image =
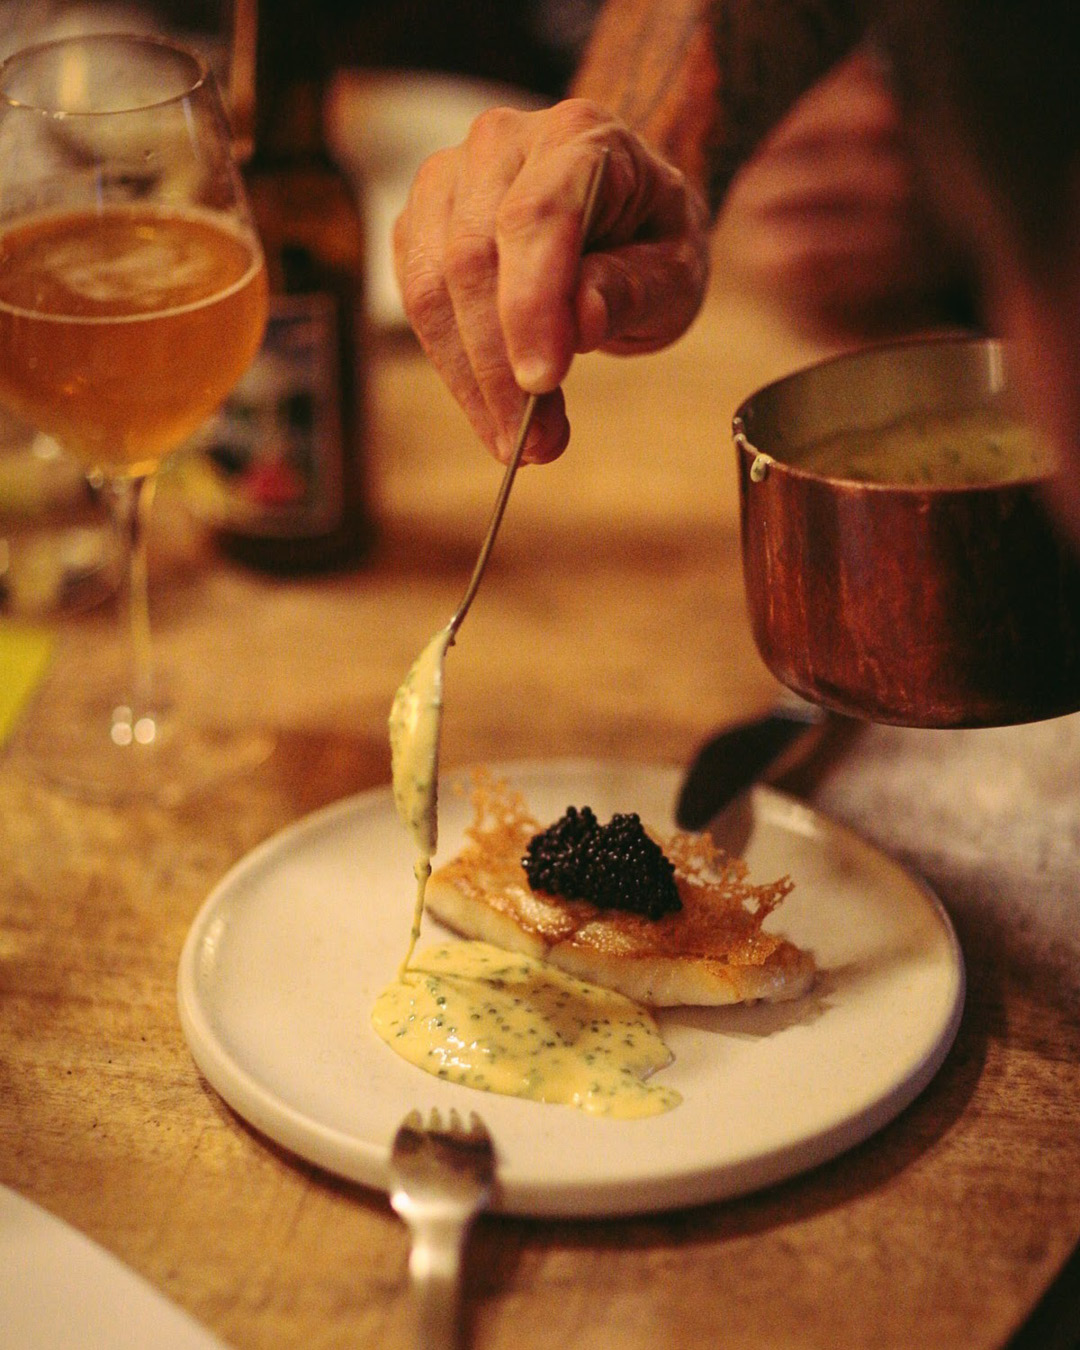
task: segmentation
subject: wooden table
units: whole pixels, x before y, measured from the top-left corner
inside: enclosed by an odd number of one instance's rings
[[[252,846],[311,808],[389,779],[385,721],[392,693],[414,655],[459,599],[499,477],[411,344],[382,343],[372,365],[372,492],[382,531],[374,556],[354,574],[300,581],[263,578],[222,562],[175,503],[163,502],[153,602],[163,664],[175,667],[178,690],[223,719],[257,718],[278,733],[278,750],[261,770],[176,809],[112,809],[68,800],[25,778],[13,758],[0,765],[0,1180],[88,1233],[237,1348],[404,1346],[407,1237],[384,1197],[321,1174],[260,1138],[226,1107],[195,1070],[178,1025],[174,987],[181,942],[210,887]],[[534,1222],[489,1215],[477,1225],[469,1266],[467,1314],[476,1347],[649,1350],[666,1347],[990,1350],[1005,1345],[1039,1302],[1080,1237],[1080,1018],[1071,988],[1049,988],[1009,950],[971,924],[961,926],[971,985],[962,1029],[944,1068],[916,1104],[869,1142],[809,1175],[735,1202],[620,1222]],[[575,443],[561,464],[521,474],[484,588],[448,667],[444,763],[512,757],[613,756],[683,764],[716,726],[764,708],[775,691],[752,646],[743,604],[728,418],[742,395],[824,349],[738,297],[717,292],[691,335],[672,351],[644,361],[580,360],[568,385]],[[109,647],[112,615],[101,611],[66,626],[55,678],[69,678]],[[1015,1345],[1056,1345],[1044,1319]],[[1056,1307],[1080,1323],[1060,1284]]]

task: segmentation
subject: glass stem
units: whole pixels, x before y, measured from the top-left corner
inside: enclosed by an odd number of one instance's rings
[[[149,610],[148,565],[148,523],[155,487],[154,475],[115,478],[108,483],[108,491],[121,551],[122,619],[126,623],[129,652],[128,687],[113,714],[112,738],[118,743],[151,742],[156,734],[155,710],[153,706],[154,677]]]

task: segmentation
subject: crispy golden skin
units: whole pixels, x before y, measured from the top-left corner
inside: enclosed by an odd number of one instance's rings
[[[476,815],[463,850],[435,871],[428,883],[426,905],[432,915],[462,934],[539,957],[578,977],[609,987],[649,1006],[718,1005],[758,999],[777,1000],[796,998],[810,988],[815,969],[812,957],[785,939],[762,928],[763,921],[793,888],[788,876],[761,886],[748,882],[746,864],[721,852],[708,836],[679,833],[661,842],[674,867],[683,909],[655,921],[625,911],[601,910],[588,901],[564,899],[531,890],[521,862],[527,843],[542,827],[529,813],[521,795],[485,775],[478,775],[473,794]]]

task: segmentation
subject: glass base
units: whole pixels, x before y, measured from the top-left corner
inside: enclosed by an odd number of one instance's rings
[[[40,707],[34,709],[19,731],[12,746],[12,758],[27,773],[66,793],[86,800],[115,804],[140,801],[174,807],[230,777],[254,770],[268,758],[275,745],[273,734],[260,728],[206,727],[183,720],[174,710],[134,715],[129,707],[101,702],[68,706],[43,718]]]

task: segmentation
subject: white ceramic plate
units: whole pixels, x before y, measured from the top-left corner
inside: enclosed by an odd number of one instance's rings
[[[815,954],[821,973],[813,993],[792,1003],[660,1013],[659,1022],[676,1060],[661,1075],[685,1100],[671,1112],[630,1122],[594,1119],[575,1109],[482,1093],[438,1080],[401,1060],[371,1031],[369,1009],[403,958],[414,903],[413,850],[386,788],[351,798],[309,816],[260,846],[228,874],[208,898],[187,938],[179,969],[179,1015],[195,1061],[211,1084],[242,1117],[286,1149],[341,1176],[385,1190],[389,1144],[402,1117],[413,1106],[479,1110],[498,1143],[498,1208],[514,1213],[575,1216],[636,1213],[731,1197],[796,1174],[852,1147],[890,1120],[930,1082],[954,1038],[965,994],[962,955],[947,916],[931,892],[868,843],[792,799],[760,787],[748,798],[746,858],[757,882],[790,873],[797,886],[768,922]],[[540,820],[554,820],[571,804],[592,806],[603,820],[616,810],[633,810],[660,830],[670,829],[679,778],[675,770],[614,763],[535,762],[498,766]],[[441,786],[440,857],[456,852],[471,814],[456,775]],[[421,944],[441,933],[428,918]]]

